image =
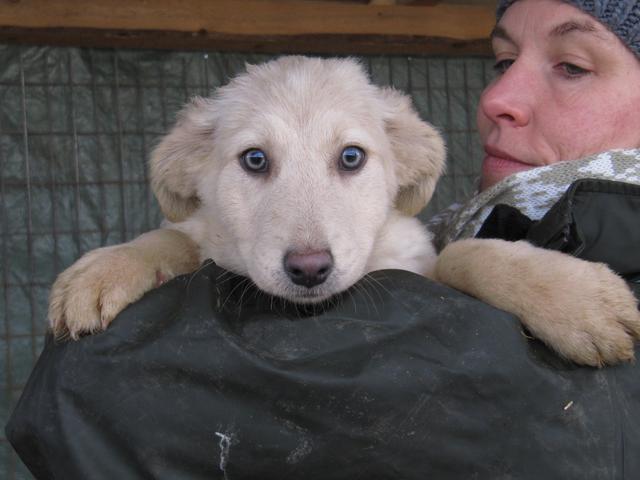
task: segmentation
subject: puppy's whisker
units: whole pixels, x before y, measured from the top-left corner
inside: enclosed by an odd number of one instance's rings
[[[297,319],[301,319],[302,317],[298,308],[298,303],[294,303],[295,314]]]
[[[406,302],[401,298],[399,297],[376,278],[368,274],[367,275],[368,279],[372,282],[374,282],[382,289],[395,301],[401,303],[404,307],[410,308]],[[380,279],[384,280],[388,278],[384,276]]]
[[[380,301],[384,300],[383,299],[383,295],[384,294],[380,293],[380,289],[384,290],[385,289],[379,287],[383,287],[379,282],[375,283],[374,278],[367,274],[363,278],[363,280],[367,286],[371,288],[371,289],[377,296]],[[388,294],[388,289],[387,292]]]
[[[367,275],[365,279],[366,284],[371,288],[376,295],[380,303],[380,304],[384,304],[384,289],[380,289],[381,285],[379,282],[375,282],[373,278]],[[376,307],[376,315],[380,317],[380,313],[377,307],[378,302],[374,302],[374,306]]]
[[[240,287],[241,287],[246,284],[249,280],[248,278],[244,278],[234,286],[229,293],[223,302],[221,308],[221,310],[223,310],[227,303],[232,297],[234,292]]]
[[[328,297],[330,298],[324,299],[320,302],[320,312],[322,312],[331,308],[334,304],[333,300],[332,302],[333,297]],[[316,314],[316,312],[313,313]]]
[[[337,306],[338,304],[338,296],[332,296],[334,297],[330,297],[328,300],[330,304],[330,308],[333,308]]]
[[[218,285],[222,285],[228,281],[240,276],[240,275],[237,274],[231,271],[226,270],[219,275],[217,276],[215,280]]]
[[[362,287],[358,282],[351,287],[353,292],[354,292],[354,297],[356,296],[355,294],[357,294],[357,296],[361,296],[363,295],[359,295],[362,291]],[[363,302],[367,307],[368,309],[367,303],[368,302]]]
[[[348,295],[350,299],[353,306],[354,314],[357,314],[357,303],[352,292],[352,288],[349,288],[346,292]]]
[[[255,288],[254,287],[253,292],[250,298],[250,300],[252,300],[259,301],[262,296],[264,296],[264,293],[258,288],[256,287],[254,282],[252,282]]]
[[[393,297],[393,293],[381,282],[376,278],[370,274],[366,274],[365,277],[368,281],[374,283],[382,289],[388,294]],[[386,277],[382,277],[382,279],[386,279]]]
[[[212,261],[205,261],[194,271],[189,275],[189,277],[186,288],[189,289],[194,278],[201,272],[210,265],[211,265]]]
[[[337,296],[333,296],[326,299],[322,302],[323,306],[323,310],[328,310],[334,308],[338,303]]]
[[[225,279],[223,281],[219,282],[216,283],[217,286],[220,287],[233,280],[240,276],[239,275],[235,275]]]
[[[221,282],[228,279],[228,278],[232,278],[237,275],[231,271],[225,270],[215,278],[216,283],[217,282]]]
[[[246,280],[248,280],[240,296],[238,303],[239,309],[238,311],[238,315],[240,315],[242,310],[242,302],[246,293],[251,287],[255,285],[254,282],[249,279]]]
[[[364,282],[360,282],[356,284],[363,293],[367,298],[369,302],[365,302],[368,308],[370,303],[373,308],[374,308],[376,316],[380,316],[374,300],[373,298],[366,287],[367,286]]]

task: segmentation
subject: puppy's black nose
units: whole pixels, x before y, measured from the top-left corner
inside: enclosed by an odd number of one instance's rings
[[[284,268],[293,283],[311,288],[324,282],[328,277],[333,267],[333,258],[329,250],[324,250],[320,251],[301,251],[303,252],[292,251],[286,254],[284,258]]]

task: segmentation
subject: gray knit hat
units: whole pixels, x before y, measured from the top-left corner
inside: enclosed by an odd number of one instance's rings
[[[640,1],[636,0],[564,0],[594,17],[607,27],[615,34],[640,58]],[[498,21],[501,18],[507,8],[517,0],[499,0],[496,16]]]

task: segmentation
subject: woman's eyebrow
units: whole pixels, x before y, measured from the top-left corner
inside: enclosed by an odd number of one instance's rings
[[[588,20],[582,21],[571,20],[558,25],[550,30],[548,36],[551,37],[562,37],[575,32],[594,34],[600,38],[602,38],[601,33],[601,29],[598,28],[594,22]]]
[[[514,43],[513,41],[507,32],[504,28],[498,25],[496,25],[493,29],[490,35],[490,39],[492,40],[497,39],[501,39]]]
[[[571,20],[570,21],[564,22],[556,26],[549,31],[548,37],[562,37],[575,32],[591,34],[603,40],[606,40],[606,33],[593,22],[588,20],[583,21]],[[513,43],[515,43],[505,28],[496,24],[490,35],[491,40],[500,39]]]

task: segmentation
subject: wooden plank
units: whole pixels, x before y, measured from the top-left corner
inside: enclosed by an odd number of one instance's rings
[[[494,9],[492,5],[467,5],[439,3],[435,5],[383,5],[342,2],[278,0],[105,0],[84,1],[77,0],[0,0],[0,42],[44,43],[70,45],[184,49],[227,50],[265,52],[432,54],[490,54],[490,46],[487,39],[494,22]]]

